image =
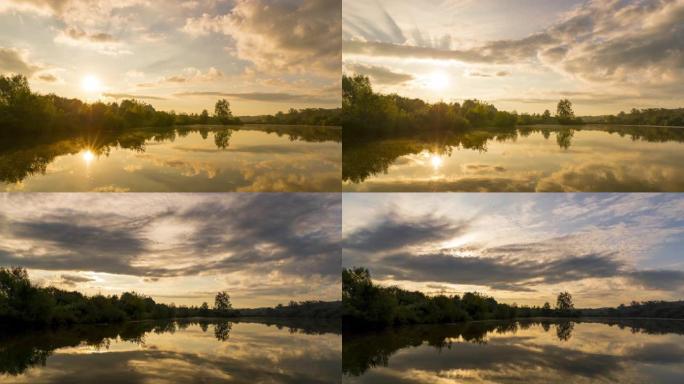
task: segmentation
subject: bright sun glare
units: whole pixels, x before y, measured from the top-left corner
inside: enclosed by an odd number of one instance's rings
[[[86,75],[82,80],[81,85],[82,89],[87,92],[97,92],[99,91],[101,87],[101,83],[99,79],[94,75]]]
[[[441,90],[446,88],[449,84],[449,76],[442,72],[434,72],[427,75],[426,80],[426,86],[433,90]]]
[[[436,169],[441,167],[442,165],[443,160],[442,159],[440,156],[435,154],[436,155],[431,155],[430,160],[431,163],[434,169],[435,168]]]
[[[91,150],[86,150],[86,151],[82,153],[82,157],[86,164],[89,164],[94,160],[95,156]]]

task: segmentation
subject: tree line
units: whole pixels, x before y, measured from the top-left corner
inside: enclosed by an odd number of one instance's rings
[[[643,301],[641,302],[633,301],[629,304],[621,304],[617,307],[607,308],[583,309],[581,313],[585,316],[610,317],[648,318],[657,318],[684,319],[684,301]]]
[[[455,102],[450,103],[442,102],[431,104],[419,99],[402,97],[396,94],[385,95],[374,92],[369,77],[361,75],[349,76],[343,75],[342,84],[342,125],[348,130],[356,133],[375,134],[389,134],[408,131],[421,131],[461,130],[476,127],[513,127],[517,125],[546,123],[551,124],[581,124],[582,120],[576,117],[572,109],[572,103],[565,98],[558,103],[556,115],[552,116],[548,110],[541,115],[519,114],[515,112],[499,111],[494,105],[478,100],[465,100],[462,104]]]
[[[229,293],[221,291],[216,294],[213,305],[205,302],[198,306],[180,306],[157,303],[150,297],[133,292],[126,292],[120,295],[107,296],[103,295],[87,296],[75,291],[68,291],[52,287],[40,287],[33,284],[30,280],[26,269],[18,267],[12,268],[0,268],[0,324],[29,325],[37,326],[100,323],[113,323],[133,320],[164,319],[198,317],[219,317],[260,316],[325,318],[339,316],[339,303],[317,302],[291,302],[286,306],[281,305],[274,308],[255,310],[233,308]]]
[[[382,287],[373,283],[368,269],[355,267],[342,270],[342,285],[343,289],[342,304],[343,325],[350,328],[380,327],[411,324],[448,323],[475,320],[508,319],[534,317],[575,317],[581,314],[574,307],[571,294],[567,292],[560,293],[554,308],[547,302],[541,307],[519,306],[499,303],[493,298],[478,293],[468,292],[462,295],[444,295],[428,296],[421,292],[404,290],[397,287]]]
[[[597,120],[596,122],[611,124],[638,125],[671,126],[684,126],[684,108],[667,109],[663,108],[655,108],[639,109],[633,108],[629,113],[621,112],[616,115],[605,116]]]
[[[199,114],[193,114],[158,111],[148,104],[136,100],[126,99],[118,103],[106,103],[102,102],[86,103],[78,99],[61,97],[54,94],[43,95],[32,92],[25,76],[21,75],[8,76],[0,75],[0,135],[17,135],[41,133],[52,133],[63,131],[109,129],[113,130],[138,127],[167,127],[177,125],[210,124],[236,125],[241,123],[240,119],[232,115],[229,102],[224,99],[216,101],[213,116],[205,109]]]
[[[274,124],[297,125],[328,126],[341,126],[341,116],[342,110],[339,108],[330,109],[320,108],[312,108],[296,109],[292,108],[285,112],[280,111],[273,115],[267,115],[248,117],[242,117],[245,122],[261,124]]]

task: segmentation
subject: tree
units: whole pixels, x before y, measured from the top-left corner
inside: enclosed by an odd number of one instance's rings
[[[216,293],[215,300],[214,309],[220,311],[227,311],[232,309],[232,305],[230,299],[230,297],[228,293],[224,291],[223,291]]]
[[[200,315],[203,316],[207,316],[209,313],[209,308],[207,303],[205,302],[204,301],[200,307]]]
[[[230,122],[232,118],[232,113],[230,109],[230,103],[225,99],[221,99],[216,102],[215,109],[215,116],[222,124],[226,124]]]
[[[549,110],[547,109],[546,109],[543,114],[542,116],[544,120],[549,120],[551,118],[551,114]]]
[[[542,308],[542,312],[545,316],[550,314],[551,312],[551,308],[549,302],[545,302]]]
[[[567,312],[573,310],[574,310],[574,305],[572,301],[572,297],[570,293],[568,292],[560,292],[557,298],[556,309],[563,312]]]
[[[205,124],[207,123],[209,119],[209,115],[207,110],[205,109],[201,112],[200,116],[199,121],[201,124]]]
[[[561,99],[557,106],[557,116],[559,123],[563,124],[572,122],[574,118],[574,113],[572,109],[572,104],[570,100],[566,99]]]

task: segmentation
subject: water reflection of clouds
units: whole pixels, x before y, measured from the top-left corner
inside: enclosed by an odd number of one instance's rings
[[[248,323],[231,323],[229,337],[224,340],[216,339],[216,330],[221,324],[209,321],[203,324],[194,324],[147,332],[141,337],[142,343],[135,340],[110,339],[104,348],[96,348],[88,342],[83,345],[55,349],[47,359],[45,366],[35,366],[14,376],[0,376],[0,380],[11,378],[12,382],[25,383],[41,382],[50,383],[67,382],[80,383],[103,382],[221,382],[242,383],[265,382],[291,383],[310,382],[329,382],[339,380],[340,370],[341,336],[334,334],[306,334],[286,328]],[[80,336],[88,336],[87,332]]]
[[[8,159],[5,189],[17,189],[22,182],[23,189],[30,191],[79,191],[108,190],[106,186],[116,186],[115,190],[150,191],[339,191],[341,169],[340,142],[333,139],[340,134],[333,128],[293,127],[272,131],[268,128],[251,127],[230,132],[225,149],[217,148],[216,140],[202,138],[199,132],[191,130],[178,134],[165,133],[154,137],[154,132],[132,133],[128,136],[111,138],[112,146],[105,150],[85,150],[79,144],[68,140],[30,149],[25,153],[13,153],[8,156],[22,156],[21,159]],[[37,165],[33,164],[36,159],[42,160]],[[4,171],[0,162],[0,174]]]
[[[500,140],[484,136],[477,139],[487,141],[487,151],[481,151],[478,142],[471,143],[466,132],[464,138],[456,137],[451,148],[459,150],[442,154],[421,147],[433,145],[417,141],[409,146],[404,142],[391,140],[365,144],[345,146],[345,182],[343,189],[347,191],[489,191],[493,192],[602,191],[684,191],[684,171],[680,165],[684,159],[678,137],[673,134],[672,141],[654,139],[650,141],[612,135],[604,131],[587,129],[574,132],[572,146],[566,149],[559,148],[557,144],[544,138],[539,132],[511,139]],[[435,156],[440,156],[439,166],[435,167],[431,160]],[[460,148],[459,142],[467,143],[475,148]],[[385,152],[393,154],[385,158]]]
[[[485,336],[485,342],[468,342],[460,338],[451,337],[445,346],[438,341],[440,331],[423,330],[426,335],[431,334],[431,338],[416,336],[409,327],[405,331],[412,344],[421,346],[411,348],[405,347],[390,353],[388,363],[372,367],[359,376],[348,375],[343,382],[380,383],[400,382],[405,383],[453,383],[526,382],[531,383],[562,382],[660,382],[666,378],[684,374],[684,350],[681,346],[684,338],[681,334],[648,334],[597,323],[574,323],[566,340],[559,336],[562,323],[552,322],[548,324],[534,324],[530,326],[493,330]],[[362,362],[366,355],[350,356],[360,351],[354,348],[364,342],[360,339],[344,352],[350,354],[348,362],[353,362],[356,357]],[[384,339],[376,339],[373,343],[382,345]]]

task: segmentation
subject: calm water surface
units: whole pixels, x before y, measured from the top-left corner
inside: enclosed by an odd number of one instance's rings
[[[521,127],[510,129],[480,129],[459,133],[378,139],[345,138],[343,152],[343,190],[348,191],[610,191],[616,192],[643,191],[684,191],[684,128],[668,128],[589,125],[580,127],[545,126]]]
[[[150,128],[135,130],[117,134],[106,133],[64,138],[41,138],[5,141],[0,144],[0,190],[11,191],[150,191],[158,192],[211,191],[339,191],[341,187],[341,129],[332,127],[274,126],[249,125],[237,128],[194,126],[157,130]]]
[[[537,383],[684,383],[684,320],[595,320],[559,321],[542,319],[514,322],[473,322],[461,324],[413,326],[359,335],[344,333],[343,352],[343,383],[352,383]]]
[[[33,332],[0,336],[0,383],[178,383],[339,383],[341,366],[341,337],[339,333],[339,323],[309,324],[303,325],[287,322],[276,325],[264,323],[198,320],[171,322],[143,322],[109,326],[83,326],[55,331]]]

